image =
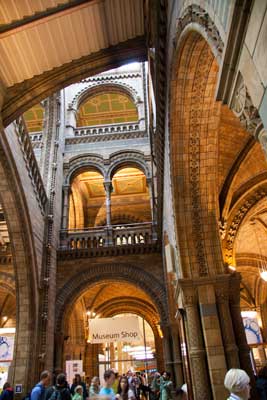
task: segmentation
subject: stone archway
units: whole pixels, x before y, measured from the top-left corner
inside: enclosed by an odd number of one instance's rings
[[[74,329],[70,324],[70,316],[74,311],[74,305],[79,304],[83,305],[87,294],[93,290],[92,301],[90,297],[90,303],[97,314],[107,317],[124,312],[137,314],[144,317],[150,324],[155,337],[155,344],[157,349],[159,366],[163,367],[163,359],[162,340],[159,335],[159,324],[165,324],[167,320],[167,307],[164,287],[156,278],[137,267],[123,264],[110,264],[108,265],[91,267],[70,279],[60,290],[57,297],[56,330],[56,339],[58,342],[56,360],[57,366],[62,365],[63,353],[63,339],[70,336],[69,332]],[[142,302],[134,297],[118,297],[118,290],[116,291],[117,285],[125,285],[133,288],[136,287],[135,291],[143,292],[147,301]],[[116,288],[105,295],[105,301],[103,301],[104,291],[115,285]],[[80,337],[80,333],[75,336]]]
[[[161,320],[164,325],[168,320],[166,292],[164,285],[152,275],[144,271],[140,267],[124,264],[106,264],[108,265],[91,266],[86,270],[82,271],[70,279],[58,292],[56,304],[56,330],[58,333],[62,332],[64,317],[68,312],[72,305],[82,293],[86,291],[89,285],[92,285],[100,281],[125,281],[139,287],[147,293],[155,304],[158,310]]]
[[[14,349],[14,358],[10,369],[9,378],[12,383],[19,383],[23,384],[23,392],[26,392],[32,385],[35,379],[37,360],[36,354],[37,344],[38,302],[37,276],[35,254],[32,239],[32,233],[29,221],[28,211],[23,194],[21,183],[18,177],[9,148],[4,138],[5,136],[1,134],[0,145],[0,201],[3,208],[11,243],[12,259],[15,277],[5,273],[0,273],[0,280],[5,282],[12,292],[16,291],[16,333]]]
[[[171,172],[174,185],[173,195],[183,272],[184,277],[195,276],[205,276],[223,272],[223,266],[217,220],[218,205],[217,196],[216,177],[214,173],[216,169],[216,159],[218,140],[217,126],[220,109],[220,104],[215,102],[214,98],[215,88],[217,80],[218,64],[206,40],[197,31],[191,31],[183,38],[179,48],[179,58],[174,62],[171,86],[170,125]]]

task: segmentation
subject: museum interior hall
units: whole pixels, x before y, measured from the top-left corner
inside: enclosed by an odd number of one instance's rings
[[[126,373],[143,374],[148,380],[157,371],[170,371],[173,391],[187,383],[187,400],[225,400],[229,394],[223,383],[226,372],[233,368],[245,370],[250,379],[251,399],[258,399],[255,378],[267,362],[267,68],[266,48],[267,28],[267,0],[0,0],[0,391],[7,380],[14,387],[15,399],[23,399],[39,380],[41,371],[66,372],[69,384],[77,372],[87,384],[97,375],[102,386],[104,370],[112,369],[120,375]]]

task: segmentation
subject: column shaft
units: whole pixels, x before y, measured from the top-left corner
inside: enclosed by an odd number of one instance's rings
[[[63,203],[62,222],[62,229],[68,229],[69,211],[69,201],[70,187],[68,186],[63,186]]]
[[[198,305],[197,293],[194,287],[191,287],[182,285],[183,301],[186,314],[186,332],[188,347],[190,366],[191,371],[194,400],[210,400],[211,398],[210,388],[205,357],[205,351],[203,343],[201,326]]]
[[[229,275],[226,279],[216,282],[216,292],[217,306],[218,310],[223,342],[226,356],[227,364],[228,369],[235,368],[240,368],[238,353],[238,348],[236,344],[233,326],[231,316],[229,302]]]

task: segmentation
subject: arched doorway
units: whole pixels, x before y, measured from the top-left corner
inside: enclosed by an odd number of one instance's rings
[[[123,373],[130,369],[137,371],[147,370],[148,372],[161,367],[163,363],[162,344],[162,335],[160,325],[160,317],[156,306],[149,295],[135,285],[125,282],[117,282],[106,280],[90,286],[75,302],[69,309],[69,311],[64,320],[64,332],[63,367],[68,360],[83,359],[84,372],[88,376],[101,375],[104,369],[111,368],[115,368],[118,372]],[[128,316],[137,316],[141,337],[133,343],[126,340],[123,342],[114,340],[114,342],[110,343],[104,341],[100,344],[92,344],[90,341],[90,330],[88,320],[90,319],[109,318],[113,317],[122,318],[126,321]]]

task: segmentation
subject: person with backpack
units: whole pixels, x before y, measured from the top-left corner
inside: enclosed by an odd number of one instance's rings
[[[3,390],[0,396],[0,400],[13,400],[14,396],[14,392],[12,388],[10,383],[8,382],[6,382],[3,387]]]
[[[50,400],[72,400],[72,397],[69,388],[68,382],[67,382],[65,374],[61,373],[57,376],[56,382],[56,386],[54,391],[49,399]]]
[[[45,395],[46,387],[48,387],[50,382],[51,376],[50,372],[48,371],[43,371],[40,376],[40,382],[36,384],[34,388],[32,390],[30,396],[30,400],[43,400],[45,399]]]

